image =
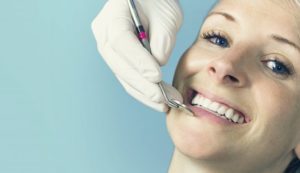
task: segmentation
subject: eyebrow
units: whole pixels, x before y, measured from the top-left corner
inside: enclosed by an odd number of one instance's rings
[[[271,37],[272,39],[278,42],[290,45],[291,46],[294,48],[299,51],[300,54],[300,47],[295,43],[289,40],[288,39],[278,35],[274,34],[272,34]]]
[[[276,41],[281,43],[286,44],[293,47],[294,48],[299,51],[300,54],[300,46],[299,46],[295,43],[286,38],[283,37],[279,35],[273,34],[271,34],[271,38]],[[228,20],[233,22],[237,22],[237,20],[231,15],[227,13],[223,12],[220,12],[214,11],[210,13],[209,13],[206,18],[207,18],[213,15],[220,15],[224,17]]]
[[[209,13],[206,18],[207,18],[213,15],[220,15],[224,17],[228,20],[233,22],[237,22],[237,20],[231,15],[227,13],[223,12],[218,12],[214,11],[210,13]]]

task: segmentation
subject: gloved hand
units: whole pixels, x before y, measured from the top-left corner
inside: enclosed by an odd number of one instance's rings
[[[162,80],[162,75],[160,70],[160,66],[165,65],[175,44],[176,34],[182,24],[183,16],[178,0],[135,0],[138,13],[145,30],[149,34],[149,38],[152,55],[142,46],[136,35],[135,27],[131,17],[127,0],[109,0],[92,23],[92,29],[97,42],[97,46],[100,53],[117,78],[129,94],[146,105],[159,111],[164,112],[168,111],[168,106],[164,102],[163,96],[157,84]]]

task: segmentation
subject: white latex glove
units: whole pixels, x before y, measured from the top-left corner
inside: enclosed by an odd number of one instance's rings
[[[182,23],[183,17],[181,9],[177,0],[136,0],[135,2],[139,16],[147,33],[149,34],[149,38],[152,55],[144,48],[138,39],[132,19],[127,0],[108,0],[106,4],[92,23],[92,29],[97,42],[97,46],[100,53],[114,73],[127,92],[135,98],[144,104],[159,111],[164,112],[168,111],[168,106],[164,102],[163,96],[157,84],[162,80],[162,75],[159,67],[166,64],[173,48],[175,44],[176,34]]]

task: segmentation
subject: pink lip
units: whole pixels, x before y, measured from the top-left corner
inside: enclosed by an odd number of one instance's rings
[[[216,116],[209,112],[204,109],[197,107],[191,105],[191,101],[195,95],[196,94],[198,93],[211,100],[215,101],[233,109],[245,118],[245,123],[249,123],[251,120],[251,118],[244,113],[236,106],[232,104],[226,100],[222,98],[218,97],[207,91],[202,90],[198,89],[194,89],[191,88],[187,90],[186,96],[184,100],[185,104],[188,105],[189,108],[192,109],[197,116],[200,115],[209,115],[210,119],[215,121],[216,122],[224,124],[236,124],[229,121]]]

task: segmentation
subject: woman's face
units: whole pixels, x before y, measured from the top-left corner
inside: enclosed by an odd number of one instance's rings
[[[210,13],[204,23],[197,39],[191,47],[183,56],[178,66],[174,80],[174,84],[183,95],[184,101],[195,113],[194,117],[172,108],[167,114],[167,124],[169,132],[177,150],[191,158],[201,160],[220,161],[224,163],[239,160],[241,167],[247,165],[261,165],[265,167],[282,163],[287,164],[293,156],[293,150],[300,141],[300,40],[299,19],[296,15],[300,9],[294,1],[272,0],[221,0]],[[220,113],[215,115],[204,110],[209,109]]]

